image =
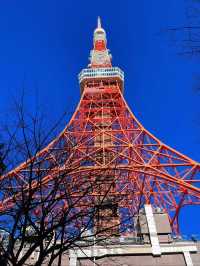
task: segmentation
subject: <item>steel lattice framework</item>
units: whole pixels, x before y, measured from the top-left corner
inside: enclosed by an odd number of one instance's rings
[[[186,205],[200,204],[200,167],[198,163],[161,142],[141,125],[129,108],[123,96],[123,72],[118,68],[112,67],[110,54],[106,46],[106,34],[102,27],[99,19],[97,28],[94,33],[94,47],[91,53],[90,64],[87,69],[82,70],[79,76],[81,91],[81,99],[75,112],[65,130],[34,158],[32,171],[37,173],[38,163],[44,172],[43,181],[44,185],[50,182],[57,174],[70,168],[70,181],[78,186],[82,180],[86,183],[97,178],[106,181],[100,188],[89,192],[84,199],[85,204],[90,202],[91,198],[95,199],[104,194],[105,184],[110,180],[115,183],[108,194],[113,206],[116,203],[118,209],[123,208],[131,215],[136,214],[145,202],[161,208],[169,214],[171,225],[174,231],[178,233],[178,216],[181,208]],[[26,180],[30,160],[7,174],[4,178]],[[2,207],[6,205],[8,199],[4,198]],[[81,194],[81,188],[74,193]]]

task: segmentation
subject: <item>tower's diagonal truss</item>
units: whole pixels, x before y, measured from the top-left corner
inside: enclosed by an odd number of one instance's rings
[[[26,186],[26,180],[30,171],[30,163],[32,173],[37,176],[38,167],[43,170],[42,179],[43,185],[48,184],[59,174],[63,172],[66,176],[66,181],[76,185],[77,189],[73,187],[74,195],[80,194],[86,182],[95,182],[99,176],[104,181],[112,179],[115,185],[108,193],[113,203],[117,202],[118,208],[127,209],[129,215],[135,215],[145,202],[161,208],[169,214],[171,225],[174,231],[178,231],[178,217],[181,207],[188,205],[200,204],[200,164],[171,148],[160,141],[144,128],[134,116],[123,97],[123,72],[118,68],[112,67],[109,53],[106,47],[106,38],[105,31],[101,28],[100,20],[94,34],[94,48],[91,53],[91,63],[87,69],[82,70],[79,76],[82,97],[78,106],[70,122],[61,134],[31,160],[21,165],[3,177],[4,181],[9,179],[10,184],[16,184],[17,179]],[[100,192],[95,188],[82,198],[86,207],[91,202],[91,198],[96,199],[105,193],[103,185]],[[2,200],[1,210],[5,209],[11,199],[6,194]]]

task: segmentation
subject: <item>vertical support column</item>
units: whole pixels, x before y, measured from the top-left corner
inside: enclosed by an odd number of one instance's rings
[[[70,261],[69,262],[69,266],[77,266],[77,257],[74,251],[70,250],[69,253],[69,257]]]
[[[186,266],[193,266],[193,263],[191,258],[190,253],[189,251],[185,251],[184,253],[183,251],[185,262],[186,262]]]
[[[157,256],[161,255],[161,250],[157,233],[156,226],[153,214],[152,206],[150,205],[144,205],[144,206],[147,222],[148,227],[149,231],[150,239],[152,247],[152,251],[153,255],[157,255]]]

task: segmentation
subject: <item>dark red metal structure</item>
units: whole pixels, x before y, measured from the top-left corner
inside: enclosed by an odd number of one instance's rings
[[[161,142],[141,125],[129,108],[123,96],[124,73],[119,67],[112,67],[110,54],[107,45],[106,33],[102,27],[100,19],[98,19],[98,25],[94,32],[93,47],[90,56],[90,63],[87,68],[82,70],[79,75],[81,98],[77,108],[69,123],[61,134],[44,149],[38,153],[34,159],[32,170],[36,174],[39,163],[44,172],[43,181],[44,185],[50,182],[58,173],[70,169],[70,181],[78,185],[81,181],[86,183],[94,181],[100,185],[92,191],[88,191],[87,197],[83,197],[88,206],[92,197],[96,202],[103,195],[110,185],[110,189],[106,196],[107,202],[101,210],[100,219],[96,219],[95,223],[102,227],[104,223],[113,224],[120,220],[120,214],[124,208],[130,217],[134,216],[145,203],[150,203],[154,206],[159,207],[168,213],[173,231],[178,233],[178,217],[181,208],[187,205],[200,204],[200,177],[199,173],[200,167],[198,163]],[[6,175],[4,178],[25,180],[29,169],[30,161],[24,163]],[[4,198],[1,205],[5,207],[8,199]],[[84,186],[75,192],[80,194]]]

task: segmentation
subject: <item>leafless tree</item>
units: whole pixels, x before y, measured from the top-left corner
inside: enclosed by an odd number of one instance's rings
[[[184,20],[182,24],[178,25],[172,25],[174,24],[168,26],[160,32],[162,36],[167,36],[167,40],[174,49],[177,55],[188,60],[193,60],[198,61],[200,58],[200,0],[185,0],[181,3],[184,5]],[[193,75],[192,89],[196,92],[199,92],[200,85],[199,84],[200,75],[197,70]]]
[[[76,166],[70,166],[70,160],[66,168],[64,164],[65,153],[70,154],[72,147],[68,146],[57,146],[58,151],[51,151],[51,154],[43,148],[49,143],[49,136],[53,137],[55,130],[60,123],[61,119],[48,132],[42,127],[41,118],[40,116],[27,115],[23,102],[16,105],[15,112],[17,116],[15,127],[13,126],[11,131],[9,127],[4,128],[7,133],[7,142],[5,159],[9,170],[20,161],[25,161],[19,167],[2,174],[0,181],[1,190],[0,221],[1,238],[0,245],[2,264],[17,265],[29,265],[30,257],[36,251],[38,255],[36,260],[32,265],[38,266],[43,264],[52,265],[56,259],[57,265],[61,265],[62,255],[70,249],[85,246],[93,245],[94,241],[103,241],[112,236],[115,228],[121,226],[117,224],[95,227],[93,223],[97,223],[98,217],[104,207],[108,204],[108,196],[113,186],[114,180],[99,179],[99,173],[88,174],[82,179],[74,179],[73,174],[76,170]],[[103,184],[105,193],[98,198],[92,196],[91,192],[101,190]],[[110,170],[106,169],[108,176]]]
[[[167,34],[172,45],[176,46],[177,54],[179,55],[188,56],[186,57],[191,58],[198,57],[200,54],[200,15],[200,1],[198,0],[185,0],[183,3],[185,11],[185,15],[184,13],[185,19],[183,25],[174,25],[168,26],[168,28],[162,31],[166,33],[168,33]]]

